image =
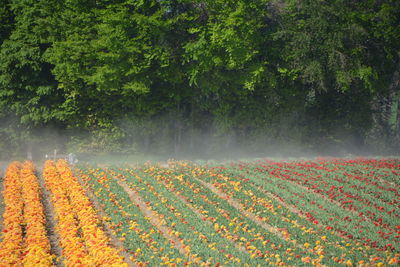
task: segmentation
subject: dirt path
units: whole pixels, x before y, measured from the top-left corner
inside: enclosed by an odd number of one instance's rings
[[[186,197],[183,196],[174,192],[173,192],[175,196],[177,196],[183,204],[184,204],[198,216],[199,218],[200,219],[209,225],[213,225],[211,221],[209,221],[207,217],[206,217],[189,202]],[[249,253],[246,249],[246,248],[237,244],[232,240],[227,239],[229,240],[238,250]]]
[[[246,210],[245,209],[243,205],[238,201],[231,197],[226,194],[218,189],[213,185],[209,183],[203,181],[197,178],[193,178],[197,181],[210,190],[219,197],[225,200],[232,206],[238,210],[244,215],[252,221],[254,222],[266,230],[274,234],[278,237],[282,239],[282,240],[289,241],[289,239],[288,234],[284,234],[282,233],[282,229],[280,229],[269,224],[261,220],[254,214]]]
[[[148,217],[152,225],[158,229],[162,234],[181,254],[186,256],[189,260],[195,263],[199,263],[199,258],[193,255],[185,249],[185,245],[179,239],[174,236],[171,236],[172,229],[162,223],[162,222],[153,212],[144,201],[143,201],[138,193],[130,188],[125,182],[114,177],[119,185],[122,187],[129,196],[130,200],[135,204],[136,204],[141,211],[145,217]]]
[[[7,163],[3,162],[0,161],[0,233],[2,232],[4,228],[3,219],[3,215],[5,210],[3,194],[4,186],[4,178],[5,172],[7,165]],[[0,236],[0,242],[2,241],[1,234]]]
[[[301,210],[300,210],[295,206],[285,202],[278,196],[270,192],[269,192],[262,188],[258,186],[253,184],[257,189],[268,197],[275,200],[276,201],[281,205],[286,208],[291,212],[297,215],[302,218],[307,220],[308,219],[307,216],[305,216]],[[349,240],[346,236],[341,234],[336,231],[334,231],[335,235],[346,240]],[[321,229],[326,229],[327,226],[321,223],[319,223],[315,226]]]
[[[101,206],[99,202],[96,197],[90,189],[84,186],[84,182],[82,180],[79,176],[74,174],[83,188],[84,188],[87,196],[90,200],[93,205],[100,216],[98,216],[103,230],[110,239],[111,246],[112,246],[118,250],[120,255],[124,258],[124,260],[129,266],[134,267],[139,266],[131,260],[130,261],[130,257],[129,253],[127,253],[122,241],[121,241],[116,237],[112,234],[112,230],[103,221],[101,218],[106,217],[107,215]]]
[[[356,211],[352,209],[342,206],[340,202],[336,200],[328,198],[324,198],[322,194],[314,191],[314,190],[311,189],[300,184],[296,183],[292,181],[289,181],[289,182],[298,187],[303,189],[304,190],[309,191],[320,196],[322,196],[321,198],[326,200],[335,205],[343,209],[344,210],[351,212],[354,216],[359,217],[361,217],[366,221],[372,222],[372,220],[364,215],[362,215],[360,216],[359,212]]]
[[[46,225],[47,235],[49,239],[51,248],[51,253],[57,257],[54,262],[56,266],[61,267],[65,267],[63,260],[62,249],[57,241],[61,239],[56,231],[56,226],[57,222],[56,222],[53,204],[51,203],[51,199],[50,192],[46,188],[44,184],[44,180],[42,176],[42,172],[37,171],[42,169],[40,167],[36,172],[38,178],[42,199],[42,203],[46,219]]]
[[[388,181],[380,177],[376,177],[378,180],[379,181],[384,184],[388,186],[390,186],[396,189],[397,191],[400,187],[400,185],[398,185],[390,181]]]
[[[6,161],[0,161],[0,177],[3,177],[5,173],[5,171],[7,167],[10,162]]]

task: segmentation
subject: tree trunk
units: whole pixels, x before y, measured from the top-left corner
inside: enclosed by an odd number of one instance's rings
[[[180,151],[181,140],[182,132],[182,127],[180,119],[180,105],[178,101],[177,105],[177,109],[175,113],[174,124],[174,154],[177,155]]]
[[[388,121],[391,136],[395,136],[398,130],[398,120],[400,93],[400,60],[397,68],[393,75],[391,83],[389,87],[389,98],[390,102]]]

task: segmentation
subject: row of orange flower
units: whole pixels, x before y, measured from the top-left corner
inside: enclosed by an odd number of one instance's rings
[[[127,266],[116,249],[108,245],[109,240],[100,226],[100,222],[92,205],[79,182],[72,172],[67,163],[63,160],[58,160],[57,165],[52,161],[46,161],[43,172],[46,185],[51,192],[52,200],[57,221],[57,231],[60,236],[60,245],[63,249],[65,266],[74,266],[78,265],[91,266]]]
[[[50,252],[50,244],[47,236],[45,227],[46,223],[43,206],[40,200],[40,193],[38,180],[35,174],[34,166],[32,162],[27,161],[23,165],[18,162],[11,163],[7,169],[4,179],[4,190],[3,195],[4,197],[5,211],[3,215],[4,226],[3,235],[3,240],[0,246],[0,261],[3,266],[52,266],[54,257]]]

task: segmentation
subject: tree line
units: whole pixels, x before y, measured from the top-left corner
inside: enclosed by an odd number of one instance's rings
[[[73,151],[131,153],[160,151],[177,154],[185,152],[209,153],[227,148],[260,152],[275,151],[291,145],[324,153],[328,151],[375,151],[379,153],[395,153],[400,150],[400,1],[394,0],[164,0],[52,0],[48,1],[26,0],[0,0],[0,150],[5,155],[18,154],[30,147],[63,146]]]

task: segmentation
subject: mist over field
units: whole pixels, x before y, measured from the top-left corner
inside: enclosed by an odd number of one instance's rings
[[[74,153],[80,162],[119,163],[142,163],[147,161],[164,162],[170,159],[200,161],[248,160],[258,158],[272,158],[276,160],[301,159],[320,157],[376,157],[399,156],[399,151],[395,149],[396,143],[391,148],[384,140],[380,140],[381,147],[374,144],[365,144],[353,137],[343,137],[339,140],[326,139],[313,135],[313,140],[303,142],[293,136],[289,129],[280,129],[277,135],[271,136],[260,134],[238,136],[233,133],[217,135],[216,130],[207,125],[193,129],[181,129],[177,131],[167,127],[162,123],[150,134],[140,134],[140,129],[132,129],[132,125],[125,125],[121,127],[131,131],[124,131],[124,138],[116,143],[108,133],[100,139],[77,131],[61,131],[53,128],[35,129],[34,133],[21,137],[16,145],[8,144],[9,150],[5,149],[0,152],[0,158],[7,162],[11,159],[26,159],[31,157],[35,162],[42,162],[46,159],[51,159],[56,155],[64,158],[70,153]],[[14,151],[19,153],[9,154],[8,151]],[[148,122],[155,126],[156,122]]]
[[[304,134],[307,128],[312,130],[313,122],[308,125],[304,124],[300,126],[292,120],[287,118],[288,122],[280,122],[268,127],[255,128],[248,132],[231,130],[221,132],[215,124],[204,122],[200,124],[192,125],[186,121],[180,121],[171,115],[161,115],[157,118],[139,122],[122,119],[114,119],[111,123],[116,126],[116,132],[106,130],[95,134],[79,129],[61,129],[53,126],[35,127],[10,132],[13,134],[2,140],[3,148],[0,152],[0,158],[7,162],[12,158],[21,160],[32,157],[34,161],[41,162],[48,158],[59,157],[65,157],[71,152],[82,162],[122,163],[127,162],[166,161],[170,159],[179,159],[199,161],[215,160],[219,161],[261,158],[273,158],[277,160],[323,157],[364,157],[399,156],[399,143],[391,143],[389,138],[370,138],[371,132],[358,136],[347,133],[342,128],[334,129],[328,137],[320,133],[314,133]],[[251,121],[251,117],[244,122]]]

